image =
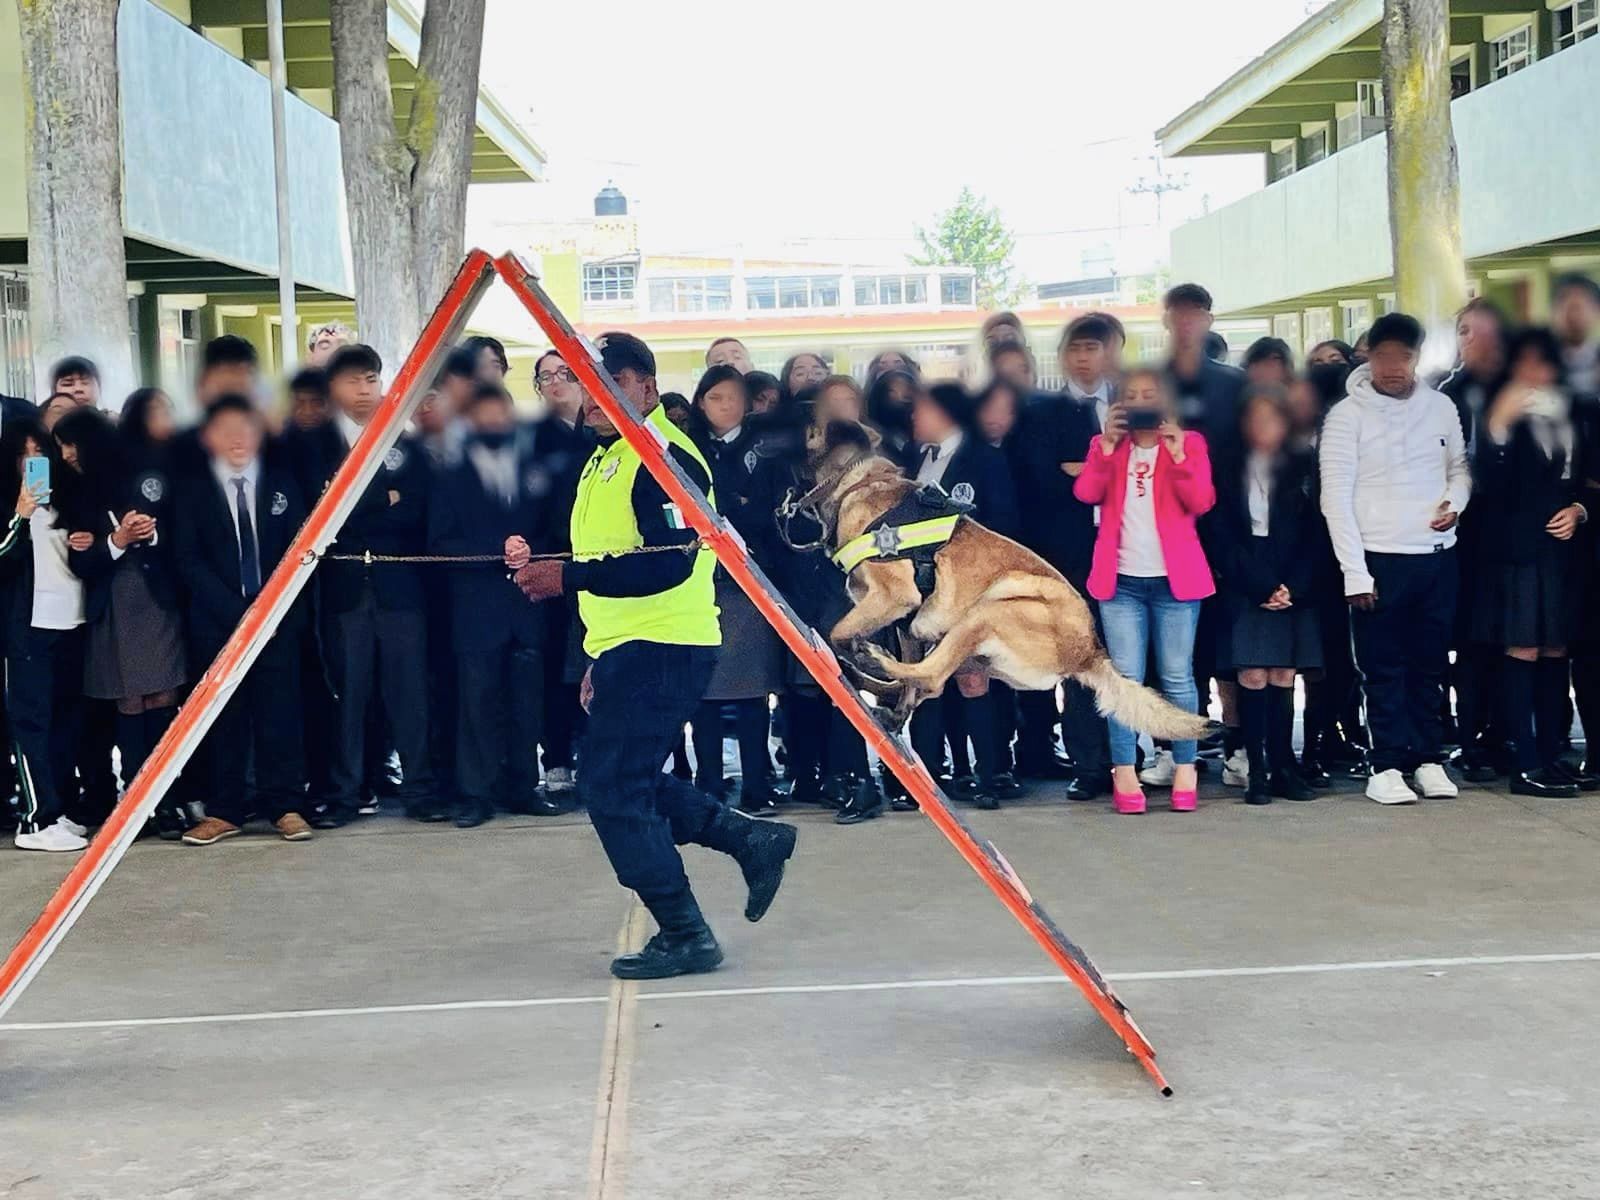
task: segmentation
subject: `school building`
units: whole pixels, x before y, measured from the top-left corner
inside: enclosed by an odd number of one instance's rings
[[[146,381],[170,387],[181,400],[193,378],[196,354],[205,340],[226,330],[254,341],[270,370],[282,361],[283,328],[278,308],[276,208],[264,0],[122,0],[117,21],[124,179],[124,226],[134,359]],[[338,127],[333,118],[333,70],[327,0],[281,0],[285,20],[286,110],[293,259],[297,288],[297,341],[316,323],[353,317],[351,270]],[[0,0],[0,392],[30,396],[33,383],[27,321],[26,95],[16,5]],[[479,90],[473,182],[538,180],[545,164],[543,152],[490,93]],[[389,76],[400,113],[408,111],[420,38],[420,10],[413,0],[388,0]]]
[[[1267,317],[1275,333],[1301,349],[1327,337],[1353,338],[1394,303],[1386,181],[1385,121],[1379,62],[1381,0],[1335,0],[1157,132],[1165,155],[1249,154],[1262,158],[1263,189],[1176,229],[1171,238],[1172,277],[1199,279],[1211,289],[1222,315]],[[1594,188],[1594,120],[1600,100],[1600,0],[1450,0],[1452,118],[1459,157],[1462,237],[1471,287],[1524,320],[1545,316],[1551,277],[1567,271],[1600,272],[1600,189]]]

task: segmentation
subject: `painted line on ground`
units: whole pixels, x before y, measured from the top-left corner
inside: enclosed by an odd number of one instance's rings
[[[607,1014],[602,1046],[602,1060],[591,1146],[587,1200],[621,1200],[623,1192],[623,1170],[626,1159],[627,1114],[636,1041],[636,1021],[639,992],[638,982],[614,979],[607,997]],[[642,949],[648,922],[642,905],[635,899],[631,901],[618,934],[616,946],[618,956]]]
[[[0,1035],[11,1033],[104,1030],[169,1026],[247,1023],[294,1020],[607,1005],[614,999],[608,995],[523,998],[136,1018],[0,1023]],[[1112,983],[1151,982],[1389,971],[1600,962],[1600,951],[1589,952],[1445,957],[1105,973]],[[1007,976],[942,978],[638,992],[637,1002],[842,993],[1061,985],[1068,982],[1058,975],[1015,975]]]

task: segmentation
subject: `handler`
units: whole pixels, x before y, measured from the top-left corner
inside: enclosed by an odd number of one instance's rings
[[[676,845],[694,843],[729,854],[740,866],[749,889],[745,916],[760,921],[775,896],[796,841],[795,826],[751,820],[661,770],[710,681],[721,640],[713,583],[715,557],[709,549],[690,550],[696,534],[598,404],[585,395],[583,413],[599,444],[580,476],[571,524],[572,561],[529,560],[529,548],[519,537],[507,540],[506,559],[524,593],[534,602],[576,590],[590,665],[581,692],[590,715],[578,781],[596,832],[621,884],[635,891],[661,929],[641,951],[614,959],[610,971],[621,979],[651,979],[716,970],[724,957],[694,898]],[[709,470],[691,440],[668,420],[659,402],[654,355],[643,341],[626,333],[606,333],[599,341],[603,363],[638,414],[665,440],[676,463],[711,497]],[[638,548],[684,546],[683,552],[627,553]]]

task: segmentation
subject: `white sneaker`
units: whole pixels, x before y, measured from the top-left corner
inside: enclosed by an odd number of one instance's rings
[[[1151,764],[1139,773],[1138,779],[1144,784],[1157,787],[1170,787],[1175,777],[1175,762],[1171,751],[1164,749],[1158,749]]]
[[[1222,779],[1224,785],[1239,788],[1249,787],[1249,762],[1247,754],[1243,748],[1239,748],[1224,761]]]
[[[59,818],[56,824],[77,837],[87,839],[89,828],[68,817],[64,816]]]
[[[13,844],[19,849],[52,852],[65,852],[80,851],[86,848],[88,844],[84,838],[71,832],[63,826],[63,821],[32,833],[16,833]]]
[[[546,792],[553,793],[569,792],[575,788],[574,772],[571,768],[563,767],[554,767],[546,771],[544,784]]]
[[[1396,769],[1390,769],[1375,774],[1370,778],[1366,787],[1366,796],[1377,803],[1389,805],[1413,804],[1417,799],[1416,793],[1407,785],[1401,772]]]
[[[1459,789],[1440,763],[1429,763],[1418,766],[1412,779],[1424,798],[1435,799],[1456,798],[1459,794]]]

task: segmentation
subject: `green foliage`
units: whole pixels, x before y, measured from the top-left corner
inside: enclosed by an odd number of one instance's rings
[[[987,308],[1004,307],[1013,301],[1020,289],[1012,277],[1015,239],[1006,226],[997,207],[964,186],[954,204],[937,215],[932,231],[917,225],[916,234],[921,250],[910,258],[915,265],[959,265],[972,267],[975,272],[978,304]]]

